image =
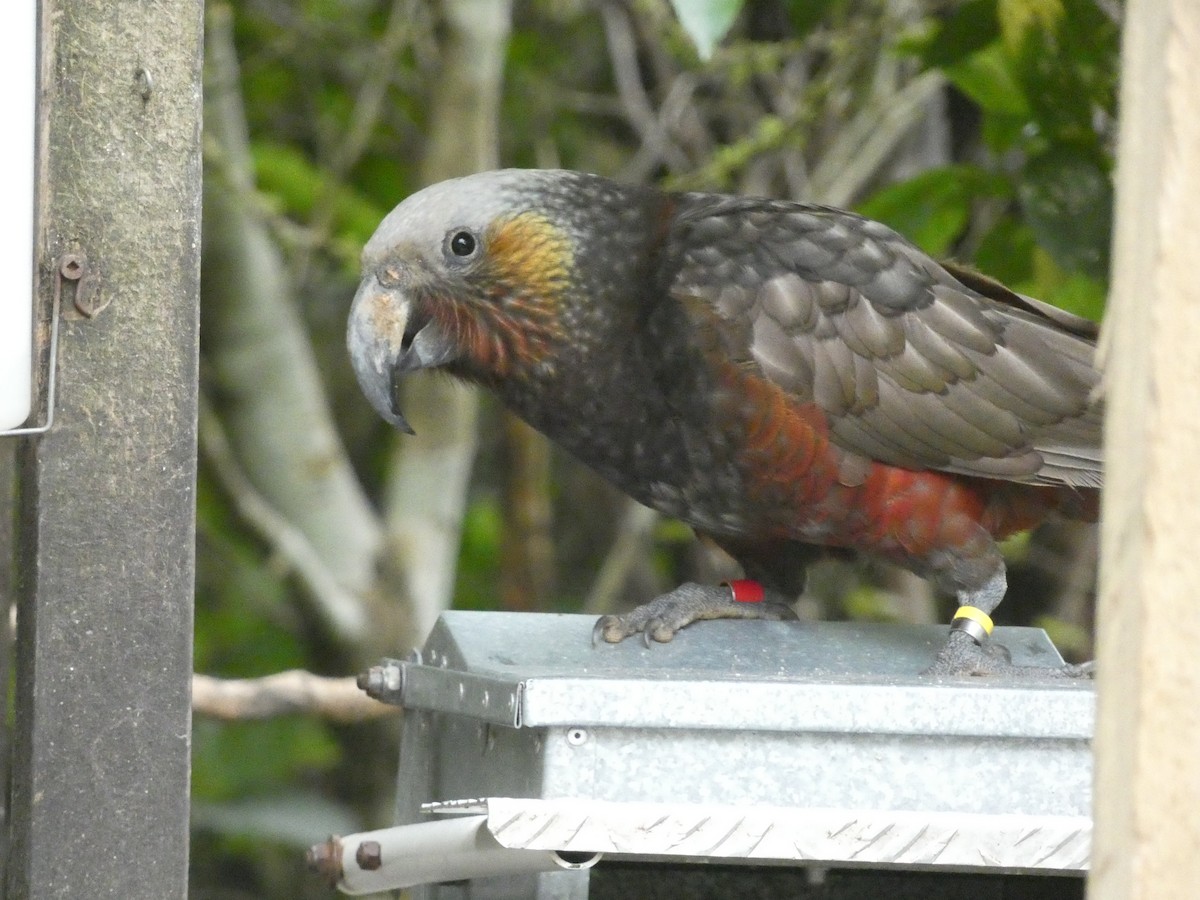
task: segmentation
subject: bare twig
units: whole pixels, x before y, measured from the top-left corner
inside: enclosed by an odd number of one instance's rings
[[[300,582],[316,608],[337,635],[344,640],[357,640],[365,634],[367,625],[366,613],[360,600],[344,588],[326,567],[306,536],[270,504],[255,488],[236,460],[219,419],[202,392],[199,403],[199,442],[205,458],[242,517],[289,566]]]
[[[642,139],[643,147],[639,155],[644,151],[656,159],[662,159],[675,171],[685,171],[691,167],[690,161],[680,148],[674,144],[655,111],[642,83],[637,58],[636,41],[627,11],[617,3],[607,2],[600,6],[616,86],[628,119]]]
[[[898,144],[925,115],[927,104],[944,86],[944,77],[940,72],[931,70],[916,77],[893,94],[879,98],[855,116],[813,169],[808,186],[811,200],[835,206],[848,206],[886,162]]]
[[[343,186],[345,176],[361,157],[379,120],[387,90],[393,79],[400,53],[408,39],[415,12],[415,0],[393,0],[385,30],[371,56],[371,63],[357,92],[345,135],[331,155],[326,176],[315,204],[310,229],[312,236],[304,251],[297,255],[294,267],[297,284],[305,283],[312,258],[308,248],[323,244],[328,240],[336,208],[336,199]]]
[[[664,135],[680,124],[683,117],[690,109],[693,96],[698,86],[698,79],[683,72],[675,77],[659,109],[656,125],[658,133]],[[639,184],[646,181],[661,161],[658,141],[643,140],[642,144],[621,170],[620,179]]]
[[[224,721],[260,720],[290,715],[313,715],[339,723],[354,723],[398,715],[399,708],[372,699],[359,689],[353,677],[336,678],[324,677],[302,670],[290,670],[268,676],[248,679],[222,679],[195,673],[192,683],[192,706],[195,714]]]
[[[347,132],[332,157],[330,168],[335,178],[340,180],[360,159],[379,120],[387,90],[393,78],[401,51],[408,40],[415,14],[416,3],[412,0],[393,0],[385,30],[372,55],[372,63],[356,95]]]
[[[589,614],[605,614],[615,612],[619,607],[618,596],[637,560],[638,554],[644,550],[649,534],[660,517],[657,512],[636,502],[629,500],[610,549],[598,572],[584,605],[583,611]]]

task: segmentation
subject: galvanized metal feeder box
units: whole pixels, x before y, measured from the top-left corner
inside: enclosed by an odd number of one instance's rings
[[[591,644],[592,616],[448,612],[439,621],[419,657],[374,670],[376,692],[405,707],[396,823],[411,827],[343,838],[343,890],[362,892],[435,879],[456,879],[455,883],[417,888],[414,898],[650,896],[638,888],[597,892],[608,870],[630,872],[629,862],[791,867],[801,884],[819,884],[823,873],[853,867],[921,872],[1082,875],[1089,861],[1094,694],[1089,682],[922,677],[944,639],[945,627],[831,623],[713,621],[683,630],[671,644]],[[995,637],[1020,665],[1061,665],[1059,654],[1040,629],[997,628]],[[736,870],[742,882],[780,869]],[[970,891],[975,900],[988,897],[985,879]],[[1081,888],[1059,880],[1061,897]],[[921,896],[962,896],[929,888]]]

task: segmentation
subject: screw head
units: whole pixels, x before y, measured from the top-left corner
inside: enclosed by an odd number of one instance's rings
[[[68,253],[60,257],[59,262],[59,270],[61,275],[70,280],[77,280],[81,278],[87,261],[86,255],[79,253]]]
[[[381,845],[376,841],[362,841],[356,850],[355,859],[361,869],[367,871],[376,871],[382,866]]]
[[[566,738],[569,745],[574,746],[579,746],[587,742],[589,735],[585,728],[578,726],[574,726],[567,730]]]

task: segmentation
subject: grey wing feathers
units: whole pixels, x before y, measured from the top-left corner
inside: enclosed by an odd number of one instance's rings
[[[668,245],[672,294],[706,300],[731,327],[748,335],[748,352],[765,376],[803,402],[814,402],[827,413],[832,439],[845,449],[890,464],[1041,484],[1098,487],[1102,482],[1101,409],[1094,397],[1097,382],[1091,324],[1012,292],[976,273],[941,266],[885,226],[839,210],[787,202],[683,194]]]

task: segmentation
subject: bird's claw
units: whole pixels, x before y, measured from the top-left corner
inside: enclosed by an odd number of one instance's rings
[[[636,634],[641,634],[644,646],[651,647],[655,643],[670,643],[680,629],[698,620],[724,618],[780,620],[797,618],[794,612],[781,598],[773,598],[756,603],[736,602],[727,586],[688,583],[623,615],[607,615],[599,617],[592,631],[593,647],[600,642],[617,643]]]
[[[645,618],[636,614],[646,609],[647,605],[634,610],[625,616],[607,615],[598,618],[592,630],[591,642],[594,647],[601,643],[618,643],[631,636],[640,632],[644,646],[651,647],[653,642],[666,643],[672,641],[677,628],[672,628],[660,618],[656,617]]]
[[[618,643],[635,634],[641,632],[645,646],[651,646],[651,639],[665,643],[673,639],[674,633],[660,620],[653,618],[646,620],[645,624],[639,625],[635,615],[646,607],[640,607],[625,616],[605,615],[598,618],[592,629],[591,640],[593,648],[601,643]]]
[[[935,663],[922,674],[930,676],[1003,676],[1017,678],[1054,679],[1069,678],[1092,678],[1093,664],[1054,666],[1030,666],[1014,665],[1008,647],[990,640],[980,645],[963,632],[952,632],[946,643],[942,648]]]
[[[650,649],[652,642],[663,643],[670,643],[674,638],[677,628],[673,628],[660,618],[653,618],[644,625],[641,632],[644,646]]]

